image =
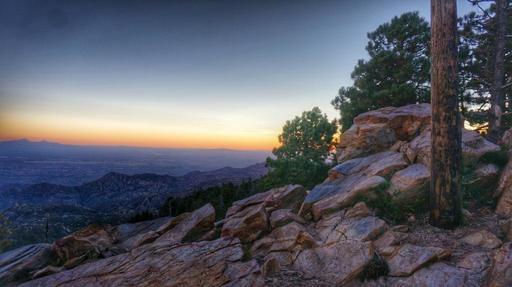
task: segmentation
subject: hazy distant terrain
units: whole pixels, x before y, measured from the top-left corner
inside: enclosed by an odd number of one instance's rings
[[[270,153],[262,151],[241,151],[222,149],[176,149],[69,145],[47,142],[34,142],[26,140],[0,142],[0,211],[4,212],[10,220],[13,233],[14,246],[55,239],[91,223],[119,223],[128,220],[133,214],[145,211],[157,212],[169,196],[184,196],[198,189],[230,182],[237,184],[250,179],[256,179],[268,172],[263,162]],[[45,227],[47,219],[49,227],[48,239],[45,238]]]
[[[138,213],[147,212],[158,214],[159,210],[169,197],[176,197],[185,196],[197,190],[219,185],[225,183],[239,184],[245,181],[259,178],[268,172],[264,163],[260,163],[241,168],[226,167],[205,172],[195,171],[180,176],[162,175],[147,173],[131,175],[115,172],[108,173],[98,179],[75,186],[46,183],[40,183],[26,186],[6,187],[0,194],[0,210],[9,218],[12,234],[13,244],[10,248],[37,242],[52,241],[89,224],[96,223],[103,223],[116,224],[125,222]],[[55,172],[58,172],[58,164],[54,163]],[[46,225],[48,225],[48,233],[46,238]],[[86,164],[86,168],[92,168]]]
[[[91,146],[69,145],[47,142],[34,142],[26,140],[0,142],[0,191],[5,190],[7,186],[27,185],[45,182],[66,185],[77,185],[97,179],[110,172],[117,172],[130,175],[131,174],[149,173],[178,176],[193,171],[205,171],[228,167],[240,168],[263,162],[270,153],[265,151],[242,151],[222,149],[182,149],[144,148],[117,146]]]

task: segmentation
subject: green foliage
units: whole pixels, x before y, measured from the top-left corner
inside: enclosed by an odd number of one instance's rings
[[[481,163],[494,164],[501,168],[502,168],[506,165],[508,161],[508,156],[507,151],[504,147],[498,151],[494,151],[488,152],[481,156],[479,160]]]
[[[367,206],[375,211],[377,216],[385,219],[395,224],[404,223],[410,214],[420,214],[428,210],[427,194],[424,196],[414,201],[410,201],[406,203],[396,204],[385,191],[390,186],[389,182],[380,186],[378,190],[375,193],[379,196],[375,197],[360,196],[355,200],[358,201],[365,202]]]
[[[10,225],[8,220],[4,214],[0,213],[0,253],[5,250],[11,245],[11,240],[8,238],[11,233],[9,226]]]
[[[267,158],[267,164],[270,169],[269,173],[264,179],[263,185],[267,188],[282,186],[288,184],[301,184],[307,188],[311,188],[325,179],[329,166],[325,163],[332,155],[332,151],[335,146],[334,136],[338,128],[335,120],[330,122],[325,114],[322,114],[320,108],[316,107],[309,111],[303,112],[301,116],[297,116],[292,120],[286,122],[278,139],[281,146],[273,149],[273,154],[276,158]]]
[[[233,202],[247,197],[254,194],[262,191],[258,182],[249,180],[239,185],[228,183],[204,189],[200,189],[188,196],[180,198],[170,198],[166,201],[165,205],[160,208],[160,216],[175,216],[185,212],[190,212],[199,208],[208,203],[212,204],[216,212],[216,220],[224,219],[227,209],[231,206]]]
[[[496,28],[496,22],[494,5],[490,5],[484,9],[476,8],[471,12],[459,19],[459,58],[458,56],[459,67],[460,89],[463,94],[463,101],[468,105],[472,105],[477,113],[471,113],[466,117],[472,124],[474,119],[476,124],[480,120],[478,112],[485,112],[488,106],[484,105],[490,102],[488,95],[492,88],[494,79],[495,44],[496,40],[495,34]],[[512,38],[508,37],[506,41],[505,61],[505,79],[509,79],[512,75]],[[512,86],[508,86],[505,90],[507,101],[509,101],[512,94]],[[508,21],[507,31],[512,31],[512,21]],[[507,11],[509,18],[512,18],[512,5]],[[506,105],[507,111],[510,111],[510,105]]]
[[[340,111],[342,128],[346,130],[351,126],[353,118],[360,113],[388,106],[399,106],[421,102],[429,102],[430,96],[430,65],[429,52],[430,31],[428,23],[415,12],[410,12],[394,18],[388,23],[382,24],[374,31],[368,34],[369,41],[366,47],[370,60],[359,60],[351,75],[355,85],[348,87],[343,87],[339,90],[339,94],[332,102],[333,106]]]

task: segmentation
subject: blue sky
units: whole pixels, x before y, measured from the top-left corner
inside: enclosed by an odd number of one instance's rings
[[[333,119],[338,114],[329,104],[339,88],[351,84],[350,74],[358,59],[366,57],[366,34],[396,15],[410,11],[417,11],[429,21],[431,3],[425,0],[347,1],[131,1],[54,1],[0,0],[0,64],[0,139],[25,138],[84,144],[112,144],[181,147],[222,147],[248,149],[269,149],[276,144],[276,138],[284,121],[317,105]],[[467,1],[458,1],[460,16],[471,8]]]

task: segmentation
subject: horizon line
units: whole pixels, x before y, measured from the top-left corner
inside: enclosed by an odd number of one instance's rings
[[[169,146],[147,146],[124,144],[100,144],[70,143],[48,140],[45,139],[41,140],[35,140],[25,137],[21,137],[23,138],[0,139],[0,144],[10,142],[17,142],[24,141],[32,143],[42,143],[63,145],[81,147],[92,147],[123,148],[130,148],[153,149],[164,149],[187,150],[216,150],[239,151],[264,152],[268,152],[270,153],[273,149],[265,150],[267,149],[257,148],[253,149],[249,148],[245,149],[232,148],[220,147],[185,147],[179,146],[175,147]]]

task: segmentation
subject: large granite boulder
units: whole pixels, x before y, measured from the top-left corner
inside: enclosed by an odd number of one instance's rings
[[[51,286],[175,286],[263,286],[264,282],[260,274],[260,266],[253,260],[242,263],[243,253],[242,245],[238,239],[228,238],[222,238],[214,241],[206,241],[173,245],[155,244],[149,244],[135,249],[131,252],[85,264],[72,269],[27,282],[20,286],[38,286],[42,287]]]
[[[48,265],[53,263],[57,260],[57,256],[53,250],[51,244],[35,244],[25,246],[0,254],[0,286],[14,286],[18,283],[30,279],[36,271]]]
[[[498,247],[502,244],[502,242],[497,236],[490,232],[486,230],[480,230],[469,234],[461,239],[461,241],[469,245],[476,246],[486,249],[494,249]]]
[[[293,263],[294,268],[309,277],[318,278],[334,286],[341,286],[353,280],[363,272],[365,268],[369,265],[374,255],[374,251],[371,242],[367,242],[343,240],[332,244],[304,250],[299,254]]]
[[[442,262],[440,262],[419,270],[409,277],[405,278],[391,278],[389,284],[385,284],[388,286],[395,287],[441,287],[439,286],[448,287],[476,287],[481,286],[478,281],[471,278],[466,270],[452,266]]]
[[[389,276],[408,276],[417,270],[430,263],[446,257],[450,254],[445,249],[434,247],[423,247],[409,244],[405,244],[396,249],[396,250],[392,255],[385,257],[389,268]]]
[[[99,225],[90,225],[85,228],[57,240],[53,244],[53,248],[57,254],[61,263],[68,268],[71,268],[85,261],[102,257],[107,257],[118,254],[118,251],[113,246],[118,240],[115,232],[112,226],[108,225],[103,226]]]
[[[420,104],[418,105],[409,105],[396,108],[394,107],[388,107],[365,113],[358,115],[354,120],[353,126],[342,135],[339,147],[338,158],[340,162],[348,159],[385,150],[392,146],[396,142],[400,140],[405,141],[409,141],[418,135],[430,122],[430,115],[431,113],[429,104]]]
[[[348,207],[356,203],[358,199],[363,197],[368,198],[375,198],[378,196],[378,192],[388,183],[383,177],[377,176],[372,176],[368,177],[364,176],[359,177],[354,175],[355,180],[351,182],[350,178],[342,179],[331,182],[325,183],[320,186],[322,188],[329,188],[333,189],[330,191],[328,196],[312,204],[312,212],[314,220],[318,220],[326,214],[334,212],[343,208]],[[310,195],[317,190],[318,185],[310,194]]]
[[[395,203],[410,203],[419,200],[424,200],[426,197],[430,182],[430,171],[427,166],[420,164],[413,164],[402,170],[395,173],[391,179],[391,184],[387,191],[387,192]]]
[[[320,236],[325,244],[329,244],[337,242],[341,240],[368,241],[374,240],[388,229],[388,225],[380,218],[372,216],[360,218],[347,218],[342,220],[332,228],[331,226],[321,228],[319,231]]]

